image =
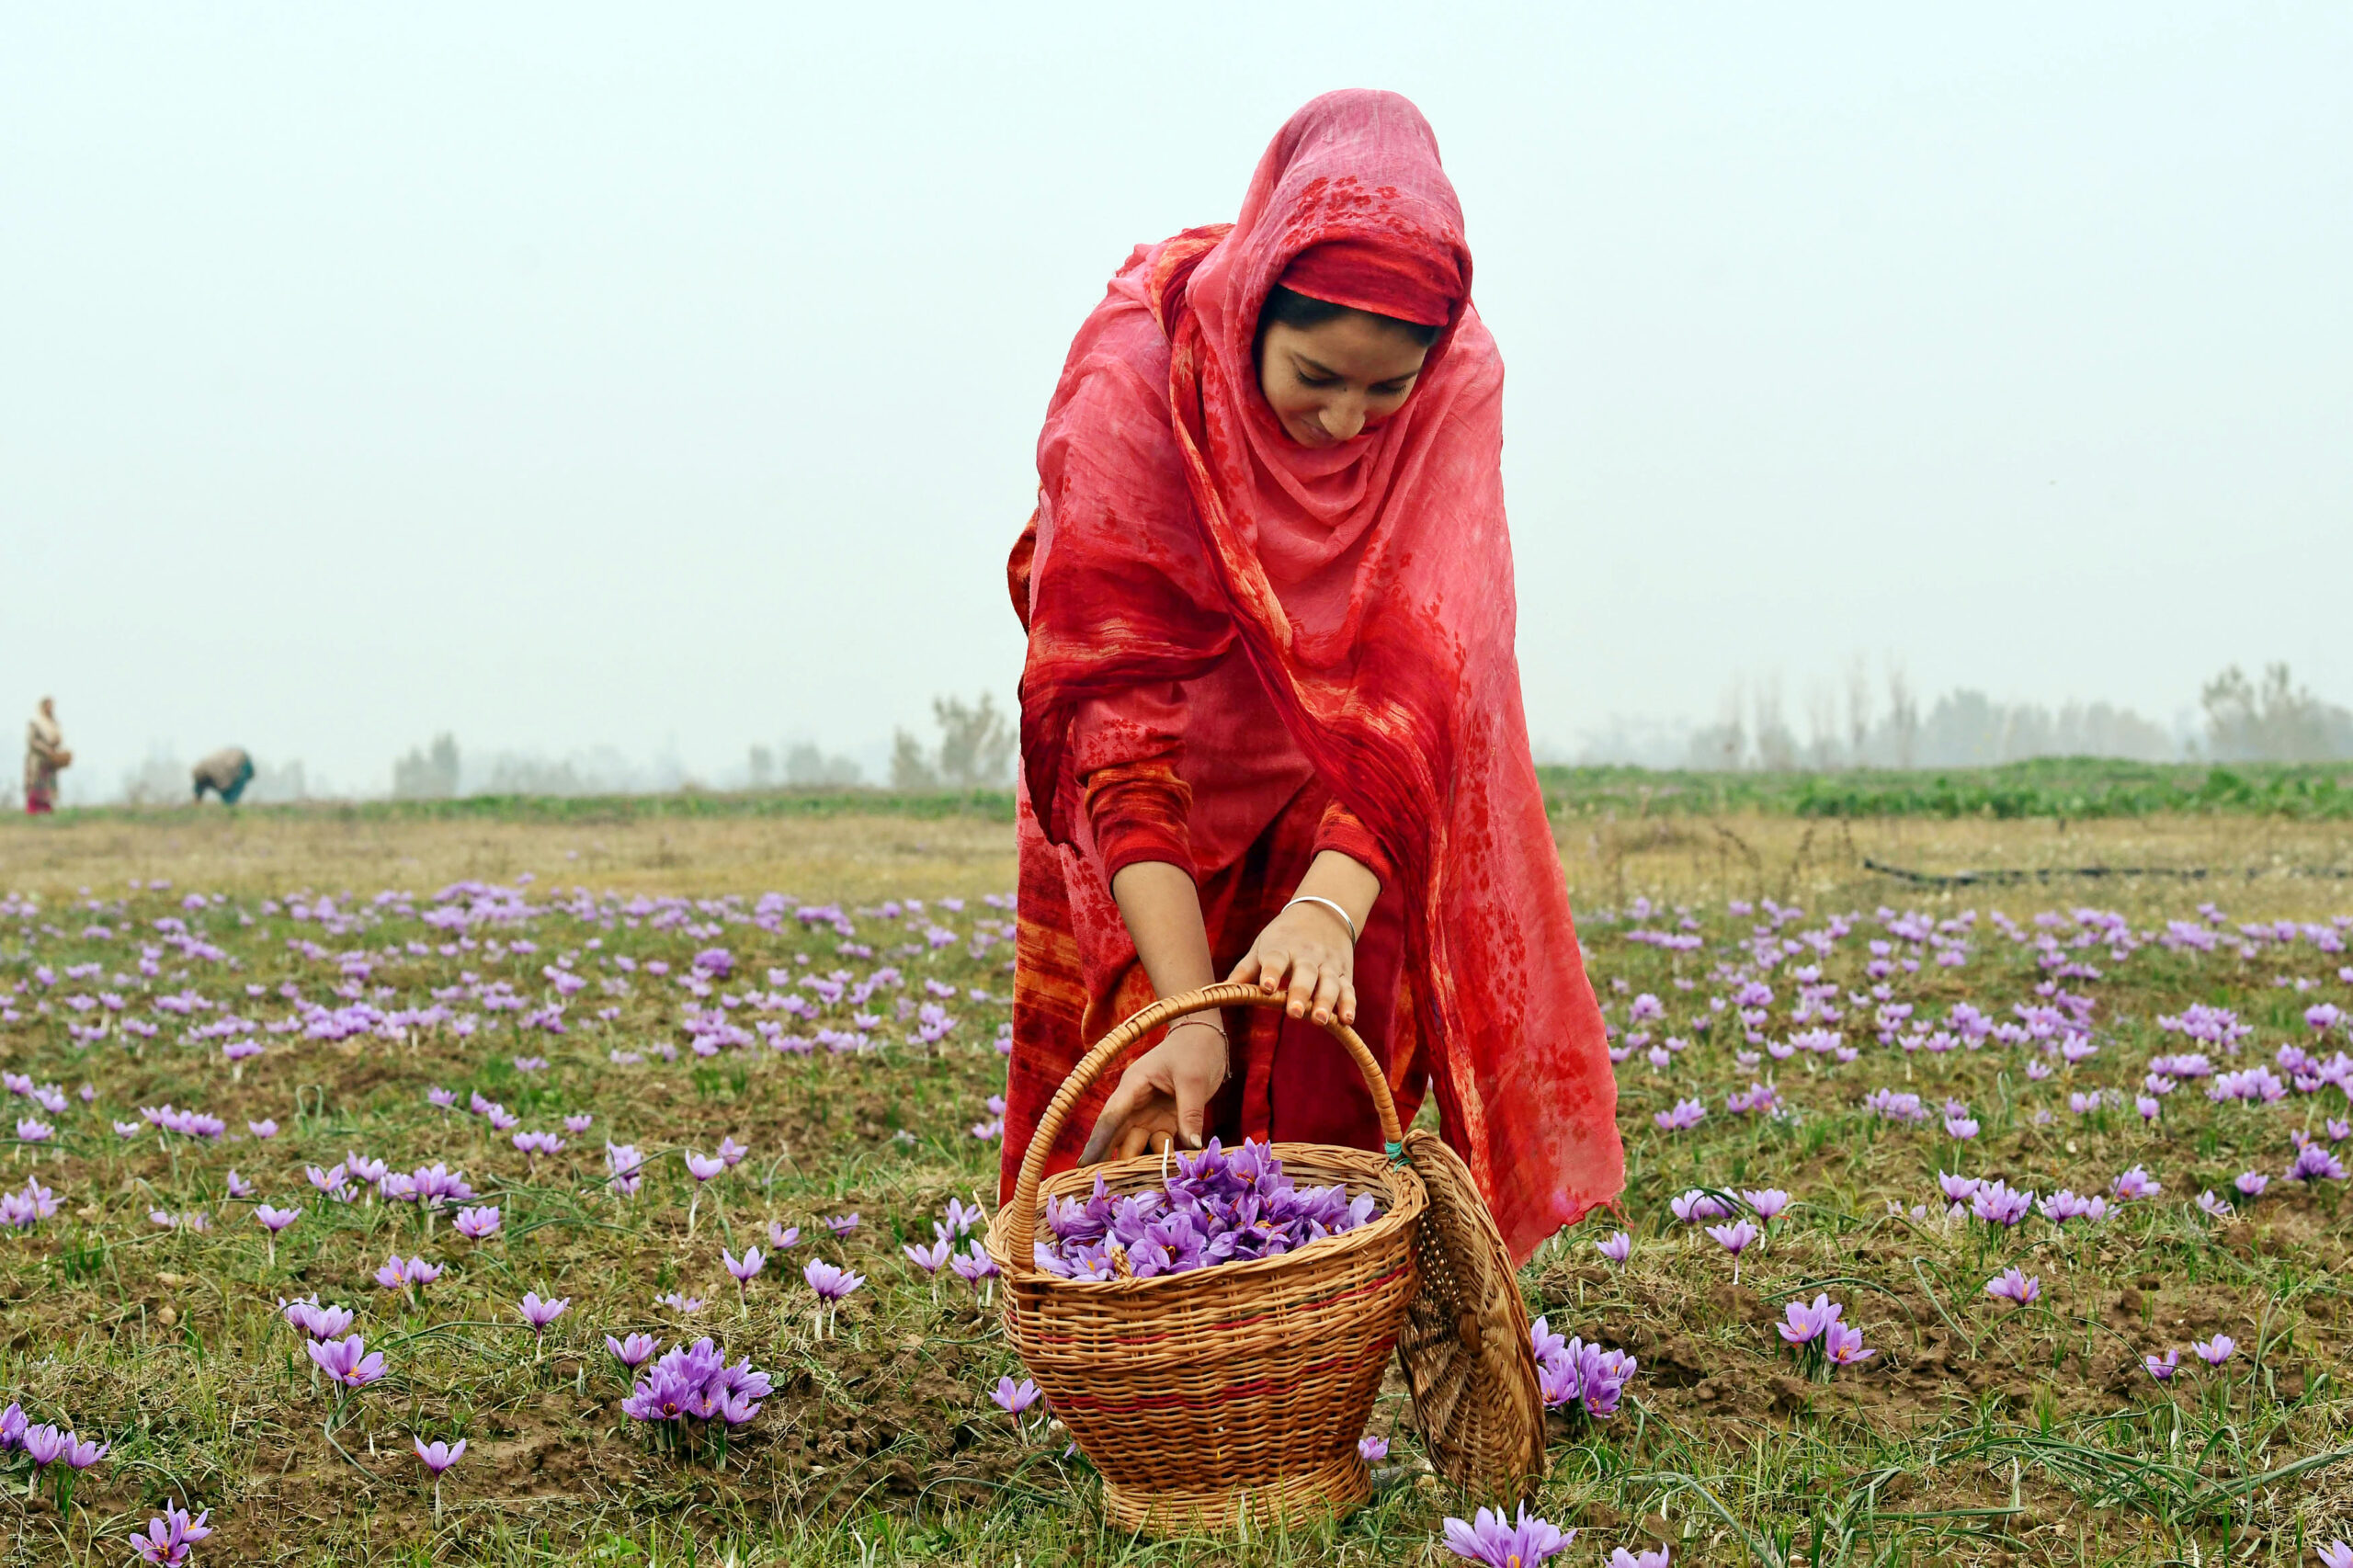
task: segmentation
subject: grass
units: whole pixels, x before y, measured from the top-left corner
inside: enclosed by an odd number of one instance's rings
[[[1394,1380],[1374,1418],[1398,1461],[1374,1506],[1341,1524],[1248,1542],[1137,1542],[1104,1526],[1086,1461],[995,1410],[984,1391],[1016,1368],[987,1309],[958,1281],[933,1287],[898,1256],[954,1198],[994,1199],[995,1144],[971,1135],[1003,1077],[1004,914],[972,896],[1011,881],[1003,828],[984,815],[671,818],[606,824],[462,815],[342,824],[299,812],[63,821],[0,835],[0,886],[47,890],[0,915],[0,989],[17,988],[0,1062],[70,1096],[61,1116],[7,1100],[58,1129],[51,1142],[7,1148],[0,1187],[38,1179],[61,1205],[34,1229],[0,1233],[0,1398],[116,1444],[60,1511],[18,1456],[0,1471],[0,1562],[120,1563],[129,1531],[166,1498],[214,1509],[199,1563],[1428,1563],[1453,1496],[1424,1472]],[[2337,1089],[2264,1106],[2214,1105],[2186,1081],[2149,1128],[2130,1107],[2075,1114],[2068,1093],[2135,1088],[2152,1054],[2186,1048],[2154,1021],[2195,1003],[2231,1007],[2253,1029],[2231,1067],[2309,1039],[2303,1007],[2353,992],[2310,938],[2202,953],[2146,942],[2118,957],[2067,909],[2113,902],[2145,936],[2219,898],[2232,917],[2325,916],[2347,891],[2307,871],[2342,852],[2324,824],[2198,815],[2068,824],[1899,819],[1839,824],[1755,813],[1563,825],[1596,986],[1620,1030],[1649,994],[1686,1049],[1655,1072],[1638,1048],[1620,1070],[1633,1260],[1620,1271],[1592,1250],[1609,1217],[1546,1246],[1521,1277],[1532,1312],[1642,1359],[1621,1415],[1585,1425],[1556,1415],[1540,1511],[1586,1530],[1563,1562],[1666,1540],[1685,1564],[2298,1562],[2353,1525],[2343,1197],[2282,1182],[2290,1133],[2348,1113]],[[626,1329],[713,1336],[772,1374],[778,1392],[722,1460],[664,1452],[618,1413],[626,1384],[601,1337]],[[1801,902],[1777,940],[1856,915],[1822,964],[1854,1063],[1802,1052],[1745,1068],[1732,1000],[1768,915],[1728,914],[1727,897]],[[812,974],[900,970],[868,1000],[887,1046],[867,1053],[690,1052],[678,974],[711,946],[732,951],[738,1025],[852,1028],[847,998],[813,1023],[744,1001]],[[2097,1056],[2035,1082],[2028,1047],[1905,1051],[1873,1039],[1871,984],[1939,1019],[1961,1000],[2003,1019],[2047,982],[2037,935],[2101,973],[2056,983],[2092,1000]],[[2090,1193],[2137,1163],[2165,1186],[2097,1227],[2029,1222],[2002,1235],[1941,1217],[1939,1168]],[[403,1203],[323,1201],[302,1174],[358,1151],[404,1169],[442,1159],[504,1212],[498,1238],[469,1244]],[[2171,855],[2258,868],[2223,888],[2162,881],[1915,890],[1862,871],[1872,848],[1939,869]],[[313,1292],[350,1303],[390,1375],[349,1398],[339,1427],[276,1300]],[[1836,1298],[1880,1355],[1824,1382],[1804,1380],[1771,1329],[1786,1300]],[[1741,1267],[1667,1209],[1676,1193],[1769,1186],[1797,1200]],[[258,1028],[295,1013],[283,986],[328,1007],[451,1008],[482,1020],[471,1038],[432,1022],[332,1040]],[[531,1130],[585,1112],[595,1125],[535,1166],[480,1117],[427,1104],[428,1085],[497,1100]],[[1869,975],[1870,940],[1927,956],[1873,915],[1882,903],[1950,922],[1968,960]],[[529,915],[432,927],[433,887],[529,870]],[[1861,1109],[1874,1087],[1967,1100],[1983,1130],[1965,1144]],[[553,1036],[482,1001],[499,979],[536,1008],[562,957],[587,982]],[[822,1338],[797,1269],[814,1252],[869,1276]],[[2243,1346],[2223,1369],[2153,1382],[2138,1357],[2222,1331]],[[767,877],[806,900],[845,899],[862,954],[824,923],[758,922]],[[738,1301],[719,1250],[760,1242],[771,1219],[803,1231]],[[165,1101],[222,1118],[222,1142],[108,1129]],[[681,1156],[726,1134],[752,1151],[693,1203]],[[927,1002],[927,980],[956,988],[945,1038],[911,1046],[896,1002]],[[267,1200],[305,1210],[275,1250],[225,1184],[233,1166]],[[369,1278],[392,1250],[449,1266],[416,1301]],[[2188,1201],[2256,1166],[2273,1189],[2224,1221]],[[252,1020],[265,1052],[233,1068],[199,1029],[230,1009]],[[649,1156],[642,1190],[622,1201],[603,1185],[607,1137]],[[408,1443],[416,1435],[470,1442],[434,1499]],[[527,1289],[573,1299],[540,1349],[512,1305]],[[1734,1116],[1724,1098],[1771,1071],[1790,1115]],[[1792,956],[1769,973],[1768,1040],[1794,1032]],[[2009,1262],[2041,1279],[2040,1301],[2012,1310],[1982,1290]],[[1691,1096],[1709,1107],[1698,1129],[1665,1132],[1652,1114]],[[1678,953],[1633,937],[1685,920],[1702,946]],[[154,1227],[149,1210],[210,1214],[206,1233]],[[181,1016],[154,1004],[189,990],[221,1006]],[[653,1301],[675,1289],[709,1301],[688,1317]],[[967,898],[885,916],[885,897]],[[856,1210],[861,1224],[837,1243],[822,1217]]]

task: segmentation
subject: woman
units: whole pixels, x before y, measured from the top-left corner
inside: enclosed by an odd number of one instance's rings
[[[1350,1021],[1382,1062],[1404,1119],[1435,1089],[1446,1138],[1467,1160],[1518,1258],[1623,1185],[1613,1079],[1526,738],[1513,647],[1514,601],[1499,475],[1501,361],[1474,309],[1459,206],[1421,114],[1395,94],[1348,90],[1313,101],[1269,144],[1233,225],[1193,230],[1133,253],[1074,340],[1040,439],[1040,503],[1010,561],[1011,593],[1026,627],[1015,1025],[1001,1188],[1008,1194],[1042,1109],[1088,1044],[1143,1004],[1228,976],[1286,996],[1285,1005],[1188,1018],[1077,1108],[1047,1168],[1220,1135],[1380,1146],[1370,1094],[1321,1021]]]
[[[54,810],[61,770],[71,765],[74,756],[65,746],[51,697],[43,697],[28,725],[23,778],[27,815],[51,814]]]

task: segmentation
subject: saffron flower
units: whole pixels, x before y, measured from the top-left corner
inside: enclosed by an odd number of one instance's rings
[[[535,1292],[528,1292],[518,1305],[518,1311],[538,1335],[543,1336],[546,1328],[567,1310],[570,1304],[569,1297],[544,1301]]]
[[[1734,1285],[1738,1284],[1740,1254],[1756,1242],[1762,1233],[1756,1225],[1745,1219],[1733,1224],[1708,1227],[1708,1233],[1733,1256],[1734,1261]]]
[[[381,1353],[368,1353],[363,1337],[354,1335],[341,1340],[316,1342],[306,1346],[310,1358],[333,1380],[350,1389],[363,1388],[384,1376],[384,1358]]]
[[[1789,1194],[1779,1189],[1763,1189],[1759,1190],[1744,1190],[1739,1194],[1760,1222],[1768,1224],[1785,1211],[1790,1200]]]
[[[2040,1278],[2028,1276],[2013,1266],[1986,1284],[1985,1292],[1989,1297],[2009,1300],[2022,1307],[2040,1298]]]
[[[747,1282],[760,1272],[767,1259],[756,1246],[749,1246],[740,1259],[731,1253],[722,1248],[722,1259],[727,1271],[741,1284]]]
[[[1979,1121],[1967,1116],[1947,1116],[1944,1120],[1944,1127],[1949,1136],[1957,1141],[1968,1141],[1975,1138],[1981,1130]]]
[[[1696,1098],[1678,1100],[1671,1110],[1655,1113],[1654,1119],[1656,1125],[1664,1131],[1683,1131],[1698,1126],[1706,1115],[1705,1103]]]
[[[722,1174],[728,1166],[724,1160],[690,1152],[685,1156],[688,1172],[699,1184],[707,1182]]]
[[[2342,1181],[2347,1179],[2347,1167],[2324,1143],[2313,1142],[2303,1146],[2286,1173],[2289,1179],[2310,1183],[2321,1180]]]
[[[1480,1507],[1472,1522],[1448,1516],[1443,1522],[1446,1545],[1457,1558],[1493,1568],[1534,1568],[1566,1550],[1577,1533],[1574,1529],[1563,1532],[1540,1517],[1530,1517],[1521,1503],[1515,1522],[1498,1511]]]
[[[904,1255],[928,1277],[935,1276],[939,1268],[946,1266],[951,1254],[953,1243],[943,1234],[929,1247],[915,1244],[909,1244],[903,1246]]]
[[[2267,1187],[2269,1178],[2265,1173],[2250,1170],[2242,1173],[2234,1178],[2234,1185],[2242,1197],[2250,1199],[2261,1195]]]
[[[2324,1568],[2353,1568],[2353,1546],[2348,1546],[2342,1539],[2332,1539],[2329,1542],[2315,1549],[2318,1559]]]
[[[1388,1438],[1367,1435],[1359,1437],[1358,1446],[1360,1458],[1369,1463],[1381,1461],[1388,1457],[1390,1449]]]
[[[773,1249],[781,1251],[790,1248],[797,1244],[801,1229],[797,1226],[786,1227],[779,1221],[771,1220],[768,1223],[768,1236]]]
[[[1550,1329],[1547,1318],[1540,1317],[1530,1326],[1531,1347],[1539,1364],[1540,1391],[1548,1409],[1576,1403],[1589,1418],[1608,1419],[1617,1412],[1625,1386],[1639,1369],[1639,1362],[1622,1351],[1606,1351],[1597,1344],[1588,1345],[1577,1337],[1564,1338]]]
[[[45,1468],[63,1455],[69,1444],[69,1437],[51,1423],[28,1426],[21,1436],[20,1446],[37,1470]]]
[[[857,1211],[846,1214],[825,1217],[824,1221],[829,1231],[836,1237],[847,1236],[857,1229],[860,1222],[860,1216]]]
[[[623,1339],[608,1335],[605,1341],[609,1351],[625,1368],[633,1370],[654,1357],[658,1349],[658,1342],[650,1335],[633,1333]]]
[[[1721,1199],[1701,1189],[1693,1188],[1670,1200],[1670,1209],[1677,1220],[1687,1223],[1726,1218],[1731,1211]]]
[[[461,1208],[453,1221],[453,1228],[460,1234],[472,1241],[482,1241],[499,1232],[502,1222],[501,1210],[496,1205]]]
[[[759,1403],[773,1392],[767,1375],[754,1370],[748,1358],[730,1367],[709,1336],[689,1346],[678,1346],[665,1353],[635,1384],[631,1397],[622,1403],[623,1412],[633,1419],[649,1423],[719,1422],[729,1427],[743,1426],[758,1414]]]
[[[280,1306],[287,1322],[314,1341],[337,1338],[347,1332],[353,1321],[353,1312],[341,1306],[323,1307],[313,1296],[306,1299],[280,1301]]]
[[[2036,1195],[2031,1189],[2014,1190],[1999,1180],[1981,1184],[1972,1197],[1971,1204],[1972,1215],[1982,1221],[2008,1228],[2018,1224],[2033,1206]]]
[[[2233,1355],[2236,1347],[2235,1341],[2226,1334],[2217,1334],[2209,1341],[2193,1342],[2192,1348],[2199,1358],[2211,1366],[2219,1367]]]
[[[460,1438],[454,1445],[438,1440],[428,1445],[422,1437],[414,1437],[415,1455],[436,1479],[458,1461],[466,1449],[466,1439]]]
[[[1646,1549],[1637,1552],[1630,1552],[1626,1548],[1615,1548],[1605,1568],[1670,1568],[1670,1549],[1664,1547],[1654,1550]]]
[[[1629,1259],[1632,1246],[1632,1238],[1625,1231],[1619,1231],[1596,1244],[1597,1249],[1606,1259],[1617,1266],[1623,1267]]]
[[[1019,1418],[1040,1398],[1040,1392],[1030,1379],[1024,1378],[1017,1383],[1011,1377],[1002,1377],[991,1395],[992,1401],[1006,1413]]]
[[[274,1236],[289,1227],[300,1218],[301,1210],[299,1207],[281,1210],[263,1202],[254,1211],[256,1220]]]
[[[2179,1358],[2177,1350],[2167,1349],[2162,1357],[2154,1355],[2144,1355],[2143,1358],[2144,1369],[2153,1378],[2160,1381],[2166,1381],[2173,1378],[2178,1367]]]
[[[210,1510],[200,1511],[192,1517],[182,1508],[168,1505],[163,1516],[151,1518],[145,1532],[130,1537],[131,1543],[144,1562],[163,1568],[180,1568],[188,1562],[190,1548],[211,1533],[206,1523]]]
[[[2155,1196],[2162,1191],[2162,1185],[2151,1178],[2143,1167],[2135,1165],[2117,1177],[2111,1188],[2111,1195],[2120,1201],[2138,1199]]]

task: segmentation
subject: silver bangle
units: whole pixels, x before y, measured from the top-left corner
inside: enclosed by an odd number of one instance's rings
[[[1285,904],[1284,909],[1304,903],[1320,905],[1338,915],[1347,932],[1352,947],[1359,940],[1356,924],[1346,909],[1335,901],[1316,895],[1301,894],[1295,896]]]

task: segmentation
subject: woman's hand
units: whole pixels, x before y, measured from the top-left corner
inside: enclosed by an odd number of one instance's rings
[[[1103,1108],[1079,1160],[1087,1165],[1108,1157],[1126,1158],[1147,1153],[1164,1153],[1174,1143],[1188,1150],[1202,1147],[1207,1104],[1222,1084],[1228,1072],[1228,1046],[1222,1028],[1210,1018],[1189,1017],[1173,1025],[1163,1041],[1131,1063]]]
[[[1282,910],[1262,931],[1252,949],[1229,976],[1230,982],[1257,983],[1268,995],[1290,992],[1285,1010],[1291,1018],[1312,1017],[1321,1027],[1335,1018],[1352,1026],[1358,1006],[1353,984],[1354,943],[1341,915],[1317,903],[1296,903]]]

